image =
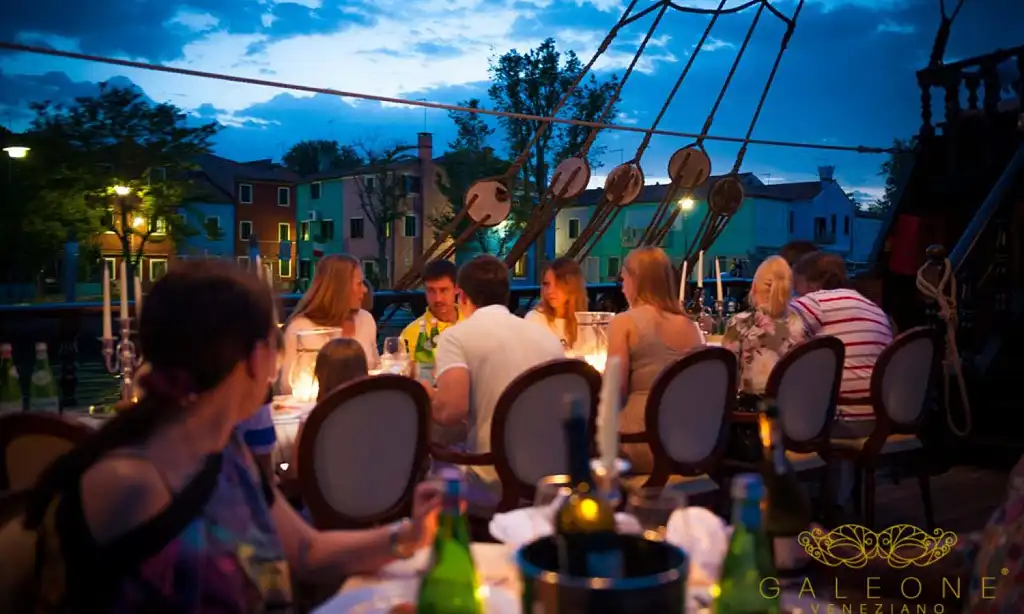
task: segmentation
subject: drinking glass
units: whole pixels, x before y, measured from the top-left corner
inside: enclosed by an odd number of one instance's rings
[[[407,355],[407,349],[404,343],[400,337],[388,337],[384,339],[383,350],[383,354],[393,355],[391,356]]]
[[[542,478],[537,484],[535,493],[534,502],[534,507],[547,507],[559,500],[570,495],[572,491],[570,476],[562,474],[557,474]]]
[[[685,509],[687,502],[683,493],[667,488],[638,488],[630,493],[627,500],[627,512],[636,518],[646,539],[661,541],[665,539],[669,520],[675,511]]]
[[[400,337],[389,337],[384,339],[383,350],[381,357],[381,371],[385,373],[406,374],[409,364],[409,357],[404,343]]]

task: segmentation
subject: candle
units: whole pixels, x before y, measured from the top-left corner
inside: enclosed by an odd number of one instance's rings
[[[120,310],[119,317],[122,319],[129,317],[127,291],[127,283],[128,283],[126,262],[122,259],[120,266]]]
[[[618,427],[621,404],[621,361],[619,357],[613,356],[608,358],[602,381],[602,388],[599,401],[599,445],[602,465],[609,474],[614,474],[618,455],[619,439]]]
[[[136,322],[141,316],[143,295],[140,277],[139,275],[134,275],[134,289],[135,311]]]
[[[102,331],[102,339],[112,339],[111,308],[110,283],[110,269],[104,260],[102,279],[103,312]]]
[[[716,287],[717,301],[721,303],[723,300],[723,293],[721,275],[719,258],[716,256],[714,259],[715,265]]]
[[[257,277],[262,277],[263,273],[263,270],[261,257],[257,254],[255,261],[255,270]]]
[[[685,295],[687,280],[687,267],[689,262],[683,261],[682,268],[679,291],[679,302],[685,304]]]
[[[704,252],[702,249],[699,253],[698,264],[696,274],[697,272],[697,286],[702,289],[704,285]]]

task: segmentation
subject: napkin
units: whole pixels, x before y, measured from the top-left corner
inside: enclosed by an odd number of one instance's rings
[[[699,584],[703,581],[709,584],[717,580],[720,574],[722,562],[727,551],[731,532],[722,519],[706,508],[700,507],[689,507],[674,511],[666,526],[666,540],[684,550],[690,558],[691,582]]]
[[[488,527],[492,537],[505,544],[518,548],[553,533],[554,515],[557,508],[561,503],[560,499],[549,506],[522,508],[494,515]],[[615,516],[618,533],[638,533],[642,531],[636,518],[629,514],[617,512]]]

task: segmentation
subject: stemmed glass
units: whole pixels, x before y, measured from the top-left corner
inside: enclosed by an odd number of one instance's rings
[[[385,373],[406,374],[409,366],[409,358],[407,350],[404,343],[400,337],[387,337],[384,341],[381,357],[381,371]]]
[[[667,529],[670,519],[675,512],[686,508],[687,502],[684,494],[668,488],[638,488],[630,493],[627,499],[627,512],[636,518],[643,532],[643,536],[647,539],[658,541],[665,541]]]

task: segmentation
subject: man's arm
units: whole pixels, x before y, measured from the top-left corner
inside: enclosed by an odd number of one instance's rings
[[[807,296],[791,299],[789,306],[802,320],[808,338],[816,336],[820,334],[823,328],[823,318],[819,303],[814,299]]]
[[[465,354],[458,336],[449,334],[439,336],[437,349],[435,353],[435,364],[436,391],[432,396],[432,414],[434,421],[441,425],[448,426],[460,424],[468,418],[470,399],[470,374]]]

